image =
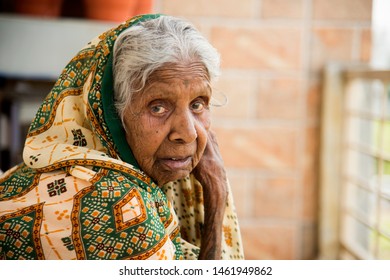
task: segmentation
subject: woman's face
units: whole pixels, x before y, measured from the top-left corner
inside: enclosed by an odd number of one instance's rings
[[[141,169],[160,185],[182,178],[188,175],[198,163],[206,147],[208,131],[210,126],[210,117],[209,104],[211,97],[211,90],[207,72],[203,64],[196,62],[185,64],[169,64],[156,71],[152,74],[144,91],[136,95],[130,105],[125,112],[125,124],[127,132],[126,139]]]

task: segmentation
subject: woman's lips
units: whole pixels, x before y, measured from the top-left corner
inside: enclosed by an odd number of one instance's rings
[[[160,162],[167,167],[172,170],[176,170],[187,169],[190,164],[191,164],[192,158],[193,157],[189,156],[187,157],[179,157],[181,158],[176,157],[172,157],[160,159]]]

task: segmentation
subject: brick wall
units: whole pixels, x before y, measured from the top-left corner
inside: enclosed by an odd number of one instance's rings
[[[372,0],[168,0],[155,0],[155,11],[186,18],[192,21],[221,53],[223,70],[221,79],[215,87],[216,99],[223,99],[223,93],[230,101],[225,107],[213,108],[213,127],[216,131],[233,189],[243,237],[246,259],[309,259],[316,258],[318,199],[318,158],[321,90],[321,70],[327,61],[366,62],[370,59],[370,27]]]

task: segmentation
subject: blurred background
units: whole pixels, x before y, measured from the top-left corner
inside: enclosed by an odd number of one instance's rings
[[[183,17],[194,23],[197,27],[222,54],[222,76],[215,86],[216,98],[228,98],[228,105],[213,108],[213,127],[217,134],[233,191],[243,239],[246,259],[390,259],[390,102],[388,86],[390,78],[389,26],[386,22],[390,9],[388,0],[182,0],[126,1],[131,7],[109,1],[69,0],[55,1],[46,0],[50,7],[45,9],[40,0],[0,0],[0,169],[5,170],[21,161],[21,153],[26,131],[42,99],[49,91],[64,66],[89,40],[134,14],[153,12]],[[103,13],[95,10],[104,4],[112,5],[103,9]],[[122,14],[116,15],[114,5],[119,5]]]

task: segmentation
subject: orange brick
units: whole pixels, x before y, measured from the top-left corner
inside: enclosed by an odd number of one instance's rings
[[[250,168],[268,170],[279,170],[288,171],[295,168],[297,159],[296,154],[297,136],[297,131],[292,128],[282,127],[262,127],[244,128],[240,127],[234,128],[213,127],[217,134],[221,152],[227,167],[242,168]]]
[[[318,198],[319,184],[318,180],[319,160],[319,135],[320,131],[319,126],[314,126],[306,128],[306,143],[304,152],[303,171],[303,182],[301,212],[301,218],[307,221],[313,222],[317,220],[318,212]]]
[[[294,239],[297,230],[295,226],[273,225],[242,225],[241,230],[244,248],[245,258],[248,260],[291,260],[295,258],[296,243]]]
[[[309,83],[309,87],[308,91],[306,95],[306,115],[309,120],[315,121],[315,122],[319,120],[320,116],[321,98],[322,86],[318,80],[312,79]]]
[[[312,51],[311,56],[312,66],[313,70],[321,70],[324,65],[328,62],[333,61],[344,62],[352,61],[353,34],[353,30],[349,29],[337,28],[315,28],[313,31],[313,42],[311,48]]]
[[[191,0],[182,0],[178,1],[168,0],[164,0],[162,3],[162,7],[163,13],[173,15],[185,16],[226,17],[244,18],[253,16],[253,10],[254,0],[241,0],[238,2],[235,0],[199,0],[195,1]]]
[[[227,68],[253,69],[260,70],[296,70],[301,68],[300,59],[301,35],[301,31],[297,28],[252,27],[244,28],[242,27],[212,27],[210,39],[212,44],[220,51],[222,58],[222,67]]]
[[[369,62],[371,58],[372,39],[371,35],[371,30],[367,30],[367,29],[361,31],[361,43],[360,60],[363,62]]]
[[[329,20],[363,20],[370,21],[371,17],[372,9],[372,0],[313,0],[313,15],[314,19]]]
[[[257,116],[262,119],[298,119],[303,116],[303,112],[301,106],[303,100],[302,83],[300,80],[288,79],[263,79],[259,81],[259,91],[257,101],[258,105]]]
[[[297,196],[300,194],[297,190],[297,180],[293,178],[278,176],[271,178],[264,178],[256,180],[257,183],[254,191],[253,202],[255,214],[255,217],[260,218],[297,218]]]
[[[284,19],[301,19],[303,16],[303,0],[263,0],[261,3],[261,7],[262,11],[261,12],[262,18],[267,19],[281,18]]]
[[[213,116],[217,117],[221,117],[248,118],[254,115],[254,111],[255,109],[253,105],[256,93],[257,85],[257,79],[249,77],[241,76],[229,76],[227,77],[223,76],[214,87],[213,95],[215,99],[215,103],[219,104],[223,104],[226,99],[227,103],[221,107],[216,106],[212,107]]]
[[[273,178],[269,178],[257,181],[256,188],[254,191],[253,201],[255,214],[255,217],[260,218],[297,218],[296,196],[298,195],[297,190],[297,180],[293,178],[285,177],[281,175]]]
[[[301,213],[300,218],[305,221],[316,222],[318,215],[318,193],[319,189],[318,180],[318,174],[317,170],[318,166],[315,168],[308,168],[303,175],[303,188],[302,195]]]
[[[234,202],[236,208],[239,221],[250,217],[252,212],[251,197],[253,197],[252,192],[253,187],[252,186],[252,181],[250,177],[246,171],[231,172],[230,173],[228,169],[227,173],[232,191]]]

